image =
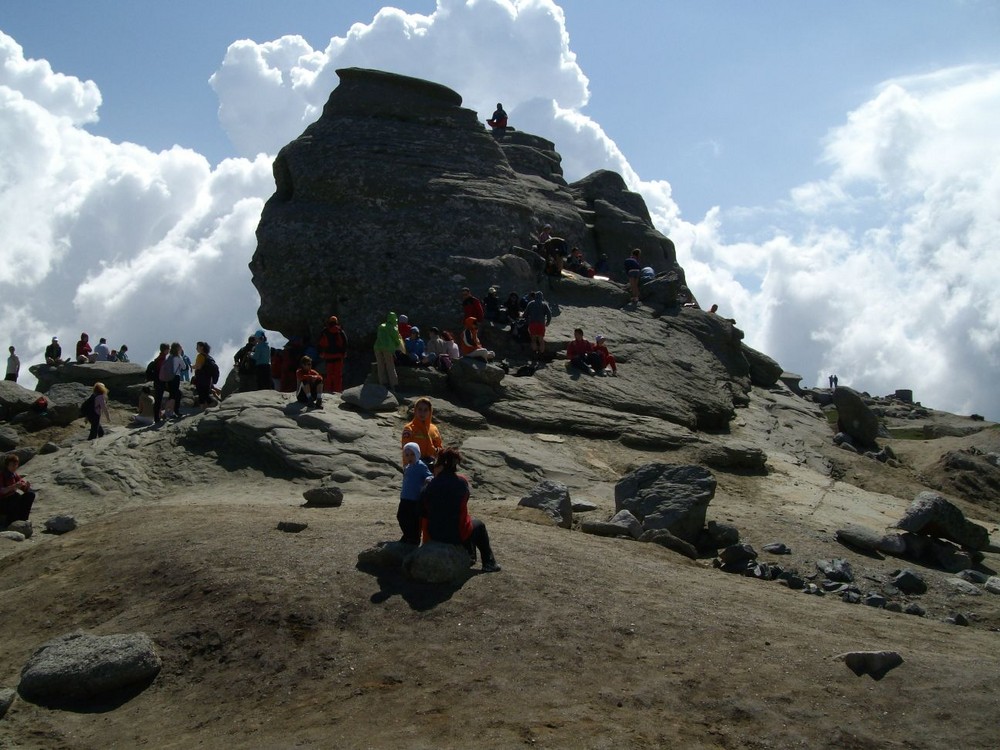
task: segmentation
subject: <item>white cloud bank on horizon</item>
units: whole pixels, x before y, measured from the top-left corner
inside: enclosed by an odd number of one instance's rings
[[[843,382],[880,394],[905,386],[933,407],[1000,417],[1000,399],[994,386],[1000,365],[1000,305],[989,242],[997,237],[1000,182],[995,134],[1000,120],[1000,72],[990,68],[963,68],[886,83],[829,134],[822,157],[831,170],[826,180],[796,187],[783,205],[758,209],[775,229],[765,239],[728,243],[725,230],[738,213],[714,210],[696,224],[683,220],[666,181],[643,181],[597,123],[585,115],[589,85],[570,48],[561,10],[548,0],[442,0],[428,17],[387,9],[316,51],[296,35],[266,42],[234,41],[211,82],[220,100],[220,120],[245,159],[230,159],[213,168],[195,152],[177,148],[159,153],[91,136],[80,126],[95,119],[101,96],[95,84],[52,72],[46,63],[25,60],[16,42],[0,34],[0,143],[0,257],[17,270],[18,284],[3,286],[3,315],[23,346],[38,352],[54,331],[70,346],[79,330],[141,345],[143,355],[162,338],[237,343],[251,323],[257,302],[246,265],[255,247],[254,231],[263,201],[273,190],[269,157],[318,116],[343,66],[375,67],[438,81],[460,92],[466,105],[486,116],[502,100],[517,126],[555,141],[570,181],[599,168],[614,169],[645,197],[656,225],[674,240],[690,283],[703,302],[717,301],[747,330],[747,341],[816,384],[835,371]],[[497,37],[505,39],[505,63],[499,67],[482,51]]]

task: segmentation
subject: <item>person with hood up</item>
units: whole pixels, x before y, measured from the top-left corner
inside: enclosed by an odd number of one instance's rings
[[[342,377],[348,342],[347,336],[340,325],[337,316],[329,316],[326,327],[318,340],[318,347],[325,365],[324,381],[323,388],[326,393],[342,392],[343,388]]]
[[[548,304],[544,299],[542,291],[536,291],[533,299],[529,301],[522,315],[527,322],[532,356],[532,360],[541,360],[545,352],[545,335],[547,326],[551,324],[551,312]]]
[[[443,440],[437,427],[432,422],[433,412],[431,400],[426,397],[419,397],[414,404],[414,415],[412,420],[404,426],[401,439],[401,446],[414,441],[419,447],[420,453],[417,458],[423,457],[423,461],[429,465],[434,462],[439,452],[443,447]]]
[[[419,545],[420,541],[421,511],[420,495],[425,483],[433,475],[430,469],[421,459],[421,450],[416,442],[406,442],[402,448],[403,476],[399,504],[396,517],[402,532],[400,542],[413,545]]]
[[[476,318],[469,316],[464,320],[464,327],[459,340],[459,347],[462,357],[478,358],[487,361],[491,361],[494,357],[494,353],[485,349],[480,343],[477,330],[478,326]]]
[[[398,380],[394,358],[397,351],[405,353],[405,346],[399,334],[397,316],[395,312],[389,312],[384,323],[380,324],[378,328],[374,348],[379,383],[393,391],[398,387]]]

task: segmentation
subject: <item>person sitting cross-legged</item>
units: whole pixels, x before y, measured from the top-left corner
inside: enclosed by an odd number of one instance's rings
[[[312,359],[307,355],[300,358],[300,366],[296,372],[297,389],[296,394],[296,400],[301,403],[322,407],[323,377],[312,366]]]

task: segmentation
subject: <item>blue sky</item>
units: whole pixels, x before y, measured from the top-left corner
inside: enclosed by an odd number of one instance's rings
[[[374,2],[68,2],[6,2],[0,18],[5,63],[0,77],[0,195],[10,198],[0,213],[0,250],[28,284],[4,291],[8,334],[22,351],[40,351],[53,330],[111,327],[110,338],[139,337],[137,307],[206,294],[205,307],[186,302],[176,335],[201,339],[205,318],[220,322],[219,289],[201,289],[200,275],[224,275],[234,297],[223,308],[237,322],[210,334],[224,347],[242,340],[256,304],[246,268],[259,204],[270,193],[269,156],[310,122],[336,82],[333,68],[361,64],[434,79],[453,87],[483,115],[498,98],[508,104],[513,124],[556,140],[571,180],[599,167],[616,169],[645,196],[658,227],[673,238],[696,294],[738,318],[750,343],[817,384],[836,369],[842,381],[878,394],[909,386],[928,404],[1000,417],[1000,399],[993,386],[1000,371],[1000,303],[994,303],[993,243],[997,234],[1000,104],[1000,2],[968,0],[849,2],[659,2],[652,0],[453,0],[401,2],[392,14]],[[66,287],[54,309],[43,309],[30,286]],[[178,290],[172,269],[195,275]]]

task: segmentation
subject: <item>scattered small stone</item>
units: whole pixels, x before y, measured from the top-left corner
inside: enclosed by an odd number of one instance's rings
[[[977,584],[985,584],[990,576],[984,572],[972,569],[966,569],[959,572],[956,576],[970,583]]]
[[[869,675],[876,681],[880,680],[890,671],[903,663],[903,659],[899,653],[894,651],[861,651],[857,652],[851,652],[839,655],[835,658],[844,662],[856,676]]]
[[[973,596],[979,596],[983,593],[977,586],[960,578],[947,578],[946,582],[955,588],[960,593]]]
[[[580,527],[582,532],[596,535],[609,537],[626,536],[637,539],[641,537],[643,533],[642,526],[638,519],[628,510],[621,510],[607,521],[588,520],[582,521]]]
[[[968,619],[961,613],[955,613],[945,618],[946,623],[965,627],[969,625]]]
[[[39,454],[46,455],[59,451],[59,446],[55,443],[50,441],[43,444],[39,450]]]
[[[891,611],[895,613],[901,613],[903,610],[902,606],[899,602],[891,601],[886,604],[884,608],[888,611]]]
[[[340,507],[343,501],[343,492],[339,487],[329,486],[323,486],[308,489],[302,494],[306,501],[304,506],[317,508]]]
[[[720,552],[719,557],[723,569],[729,572],[740,572],[746,568],[748,563],[757,559],[757,554],[753,547],[748,543],[731,545]]]
[[[696,559],[698,555],[697,549],[690,543],[674,535],[666,529],[653,529],[644,531],[638,539],[642,542],[648,542],[658,544],[669,549],[692,559]]]
[[[846,603],[853,604],[857,604],[861,602],[861,596],[859,593],[851,591],[844,591],[841,595],[841,599]]]
[[[9,688],[0,689],[0,720],[4,717],[16,698],[16,691]]]
[[[713,520],[707,522],[705,533],[714,549],[719,549],[738,544],[740,539],[740,534],[738,528],[734,525]]]
[[[925,616],[926,611],[923,607],[916,603],[912,602],[905,607],[903,611],[906,614],[921,617]]]
[[[893,574],[892,583],[898,590],[905,594],[922,594],[926,592],[927,588],[927,584],[919,574],[909,568],[905,568]]]
[[[299,533],[308,527],[307,523],[288,521],[283,521],[278,523],[277,530],[289,533]]]
[[[70,515],[57,515],[46,520],[44,525],[47,532],[52,534],[61,535],[72,531],[77,528],[77,523],[75,518]]]
[[[820,560],[816,561],[816,566],[818,570],[830,580],[844,582],[853,582],[854,578],[853,570],[848,562],[841,558],[829,560]]]
[[[780,555],[787,555],[791,554],[791,548],[786,544],[782,542],[773,542],[763,546],[763,550],[771,554]]]
[[[594,502],[586,500],[576,500],[572,502],[572,509],[574,513],[579,513],[590,512],[598,509],[599,506]]]
[[[1000,594],[1000,577],[996,576],[992,576],[985,582],[984,586],[985,590],[991,593],[996,594]]]
[[[887,599],[879,594],[871,593],[862,598],[862,603],[867,606],[878,608],[883,608],[887,603]]]
[[[16,542],[21,542],[25,541],[25,537],[22,533],[15,531],[5,530],[0,532],[0,538],[7,539]]]
[[[805,585],[802,591],[807,594],[820,596],[824,596],[825,592],[818,586],[815,584],[811,583],[806,585]]]
[[[33,534],[33,523],[29,520],[19,520],[13,522],[8,525],[7,530],[21,533],[25,539],[31,538]]]

